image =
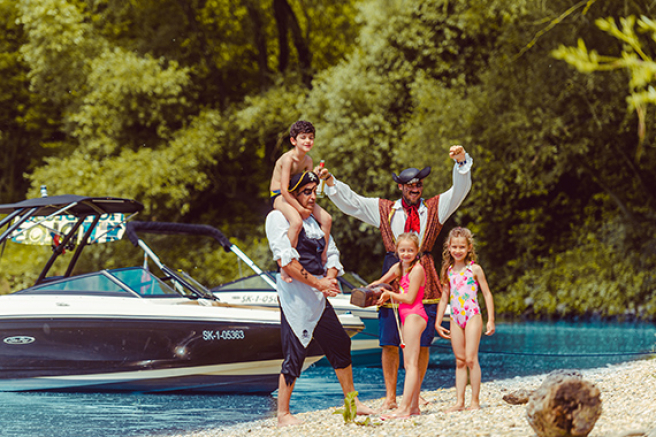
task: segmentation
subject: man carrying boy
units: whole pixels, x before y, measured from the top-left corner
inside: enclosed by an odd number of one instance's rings
[[[452,175],[453,185],[448,191],[427,200],[421,198],[423,191],[423,179],[429,175],[431,168],[427,167],[421,170],[410,168],[403,170],[398,176],[392,172],[393,178],[402,194],[402,198],[396,201],[374,198],[365,198],[352,191],[348,185],[339,181],[325,169],[320,172],[321,178],[326,180],[326,194],[341,211],[380,229],[386,251],[383,267],[383,275],[398,260],[395,255],[395,240],[401,233],[413,231],[419,234],[421,243],[420,252],[421,256],[420,261],[426,272],[427,277],[423,304],[429,317],[426,329],[422,335],[419,362],[422,380],[429,362],[429,347],[435,336],[434,325],[438,301],[441,295],[441,290],[431,251],[445,221],[452,215],[462,202],[471,188],[471,169],[473,160],[460,145],[450,147],[449,156],[456,161]],[[381,307],[379,313],[379,341],[382,348],[382,364],[386,388],[386,397],[382,409],[396,409],[396,390],[399,361],[398,346],[400,342],[394,314],[391,308]]]
[[[279,427],[302,423],[290,413],[289,404],[295,381],[300,376],[308,345],[313,339],[319,344],[334,369],[345,396],[354,390],[350,352],[351,340],[344,330],[326,297],[339,294],[336,277],[344,272],[339,257],[339,252],[332,239],[328,235],[327,263],[322,263],[321,256],[327,240],[317,221],[311,216],[316,200],[316,189],[319,179],[314,172],[303,172],[292,177],[288,184],[290,192],[301,207],[303,221],[296,248],[292,247],[288,233],[289,223],[281,211],[273,210],[266,218],[266,232],[273,258],[292,280],[288,282],[278,277],[276,287],[281,307],[281,332],[284,359],[279,380],[277,417]],[[372,410],[356,399],[357,414],[373,414]]]
[[[276,162],[270,184],[270,191],[272,207],[282,212],[289,223],[289,238],[293,247],[295,248],[302,225],[302,219],[300,213],[303,209],[299,203],[286,188],[289,184],[291,175],[313,170],[313,160],[308,154],[314,145],[315,127],[309,122],[300,120],[290,126],[290,141],[294,148],[284,153]],[[325,235],[329,237],[332,221],[331,216],[317,204],[315,204],[313,213]],[[326,254],[324,251],[323,258],[325,263]],[[285,280],[289,280],[284,273]]]

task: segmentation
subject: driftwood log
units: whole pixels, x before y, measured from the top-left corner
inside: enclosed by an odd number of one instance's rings
[[[589,435],[602,412],[600,392],[595,385],[582,379],[580,372],[569,370],[562,370],[550,373],[541,386],[530,395],[527,407],[527,417],[529,423],[539,437],[583,437]]]
[[[529,390],[524,389],[520,389],[513,392],[504,395],[502,399],[509,404],[514,405],[518,405],[527,404],[530,396],[533,392]]]

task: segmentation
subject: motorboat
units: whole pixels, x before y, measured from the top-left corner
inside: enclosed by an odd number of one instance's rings
[[[146,254],[150,254],[153,259],[157,258],[139,237],[148,234],[186,235],[211,237],[223,247],[224,251],[235,255],[238,263],[243,263],[253,271],[253,275],[246,275],[205,291],[211,294],[220,302],[230,305],[251,305],[274,309],[279,307],[276,289],[276,272],[263,270],[245,253],[218,229],[208,225],[192,225],[172,223],[160,223],[131,221],[127,225],[127,237],[136,245],[138,240]],[[378,316],[376,307],[361,308],[350,303],[350,293],[354,288],[368,285],[366,281],[354,272],[347,272],[337,279],[342,294],[328,298],[340,320],[344,318],[355,317],[364,324],[364,329],[353,336],[351,351],[354,365],[380,365],[380,351],[378,340]],[[328,362],[324,357],[318,363],[326,366]]]
[[[45,391],[220,392],[251,392],[270,393],[277,388],[282,358],[279,308],[222,303],[189,275],[169,267],[140,239],[127,231],[133,216],[144,208],[138,201],[123,198],[63,195],[30,199],[12,204],[0,205],[0,214],[7,214],[1,221],[0,245],[11,243],[51,246],[52,253],[33,286],[0,297],[0,391]],[[152,274],[147,264],[74,274],[77,262],[84,248],[92,244],[117,241],[129,234],[133,243],[144,250],[149,260],[156,263],[161,275]],[[340,321],[349,335],[353,336],[365,329],[362,321],[354,315],[340,315]],[[305,363],[306,368],[324,355],[318,346],[311,347]],[[65,261],[59,275],[47,276],[58,258]]]

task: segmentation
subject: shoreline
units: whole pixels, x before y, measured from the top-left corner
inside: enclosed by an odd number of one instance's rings
[[[218,423],[216,428],[186,432],[165,434],[171,437],[252,437],[283,436],[287,437],[304,436],[425,436],[429,435],[454,437],[487,436],[531,437],[536,435],[526,419],[526,405],[510,405],[501,399],[504,395],[520,389],[534,390],[540,386],[546,374],[482,382],[481,390],[481,410],[447,413],[443,412],[455,402],[455,387],[422,392],[422,396],[431,403],[422,408],[422,414],[406,420],[381,421],[378,415],[370,416],[372,421],[381,424],[376,426],[361,426],[351,423],[344,423],[343,416],[332,413],[343,405],[294,415],[305,423],[294,427],[276,428],[276,418],[271,418],[242,423],[222,428]],[[602,414],[588,437],[611,437],[623,432],[638,430],[656,430],[656,359],[643,359],[597,368],[580,370],[584,379],[596,385],[601,390]],[[383,398],[364,401],[371,408],[380,408]],[[470,388],[467,386],[467,405],[470,398]],[[356,421],[363,421],[365,417],[361,416]]]

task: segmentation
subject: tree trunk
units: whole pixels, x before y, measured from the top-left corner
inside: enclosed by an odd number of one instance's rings
[[[312,56],[308,42],[308,38],[304,36],[299,24],[298,20],[287,0],[273,0],[274,14],[277,23],[280,52],[279,57],[279,71],[283,72],[288,68],[289,60],[289,53],[288,32],[291,32],[293,44],[297,52],[299,63],[299,68],[303,82],[306,86],[311,87],[312,76],[311,65]]]
[[[269,76],[268,57],[265,34],[263,30],[264,26],[264,22],[259,9],[252,1],[247,1],[246,5],[253,27],[252,26],[254,45],[257,51],[257,60],[259,71],[259,78],[260,88],[263,92],[269,84]]]

